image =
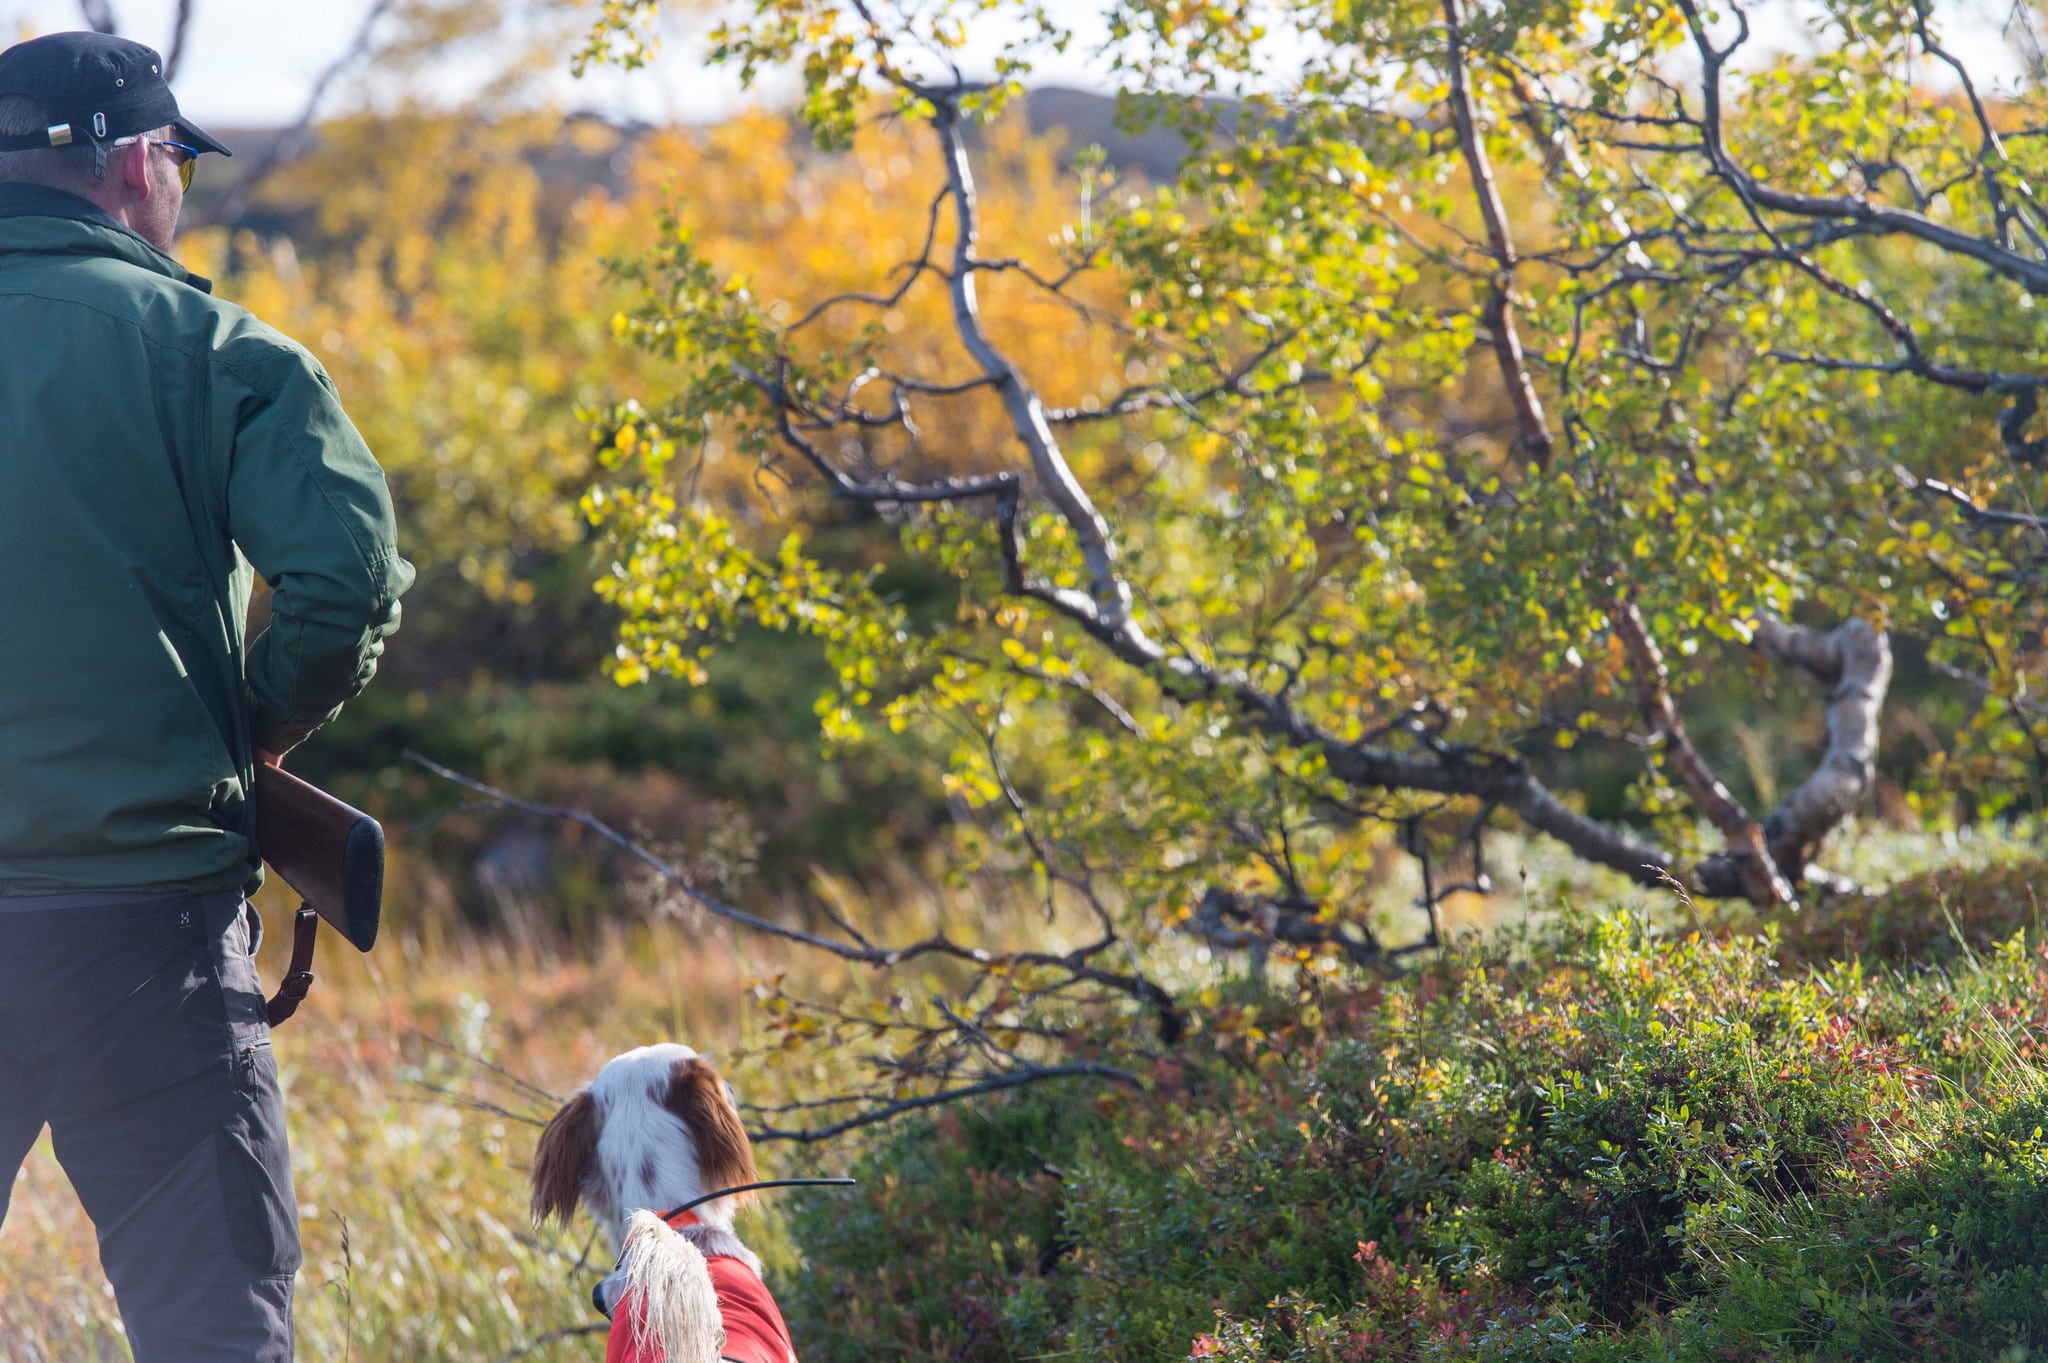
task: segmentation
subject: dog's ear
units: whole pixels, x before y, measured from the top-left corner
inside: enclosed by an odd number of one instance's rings
[[[695,1143],[701,1182],[707,1191],[747,1184],[757,1180],[751,1145],[722,1077],[701,1057],[679,1061],[673,1068],[665,1107],[686,1125]]]
[[[595,1155],[597,1139],[597,1115],[595,1102],[588,1089],[579,1090],[548,1123],[539,1140],[531,1173],[532,1191],[530,1213],[536,1223],[551,1217],[569,1221],[577,1207],[584,1175]]]

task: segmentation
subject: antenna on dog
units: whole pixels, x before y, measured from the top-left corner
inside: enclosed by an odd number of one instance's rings
[[[858,1181],[850,1177],[813,1177],[769,1180],[721,1189],[704,1195],[659,1214],[663,1221],[708,1202],[740,1193],[762,1189],[793,1186],[854,1186]]]

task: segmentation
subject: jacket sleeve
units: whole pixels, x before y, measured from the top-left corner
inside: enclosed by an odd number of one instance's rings
[[[371,680],[387,636],[399,626],[399,596],[413,581],[413,569],[397,552],[391,499],[381,470],[340,404],[331,382],[310,355],[278,336],[263,344],[232,347],[225,376],[233,422],[227,505],[229,534],[242,554],[272,588],[270,623],[249,648],[246,663],[252,737],[259,746],[282,753],[325,724]]]

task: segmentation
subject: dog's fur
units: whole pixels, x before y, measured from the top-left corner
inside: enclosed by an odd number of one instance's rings
[[[688,1046],[665,1044],[635,1049],[613,1059],[551,1119],[540,1139],[532,1172],[533,1218],[570,1220],[580,1203],[608,1233],[621,1256],[619,1277],[626,1292],[638,1291],[643,1306],[634,1328],[636,1352],[658,1344],[669,1363],[714,1363],[725,1336],[705,1256],[723,1254],[743,1261],[758,1275],[760,1262],[734,1235],[734,1215],[750,1195],[719,1199],[694,1209],[700,1223],[676,1232],[659,1215],[714,1190],[757,1181],[752,1151],[728,1084]]]

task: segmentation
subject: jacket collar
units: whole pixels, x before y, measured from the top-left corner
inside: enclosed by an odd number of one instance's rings
[[[212,281],[185,268],[84,198],[38,184],[0,181],[0,257],[10,253],[71,254],[112,257],[210,293]]]
[[[743,1264],[759,1279],[762,1269],[759,1258],[730,1232],[721,1227],[704,1221],[694,1211],[684,1210],[666,1214],[662,1219],[678,1233],[698,1232],[691,1239],[708,1261],[715,1259],[731,1259]],[[599,1311],[608,1317],[613,1315],[626,1291],[626,1276],[622,1254],[620,1264],[593,1288],[592,1298]]]

